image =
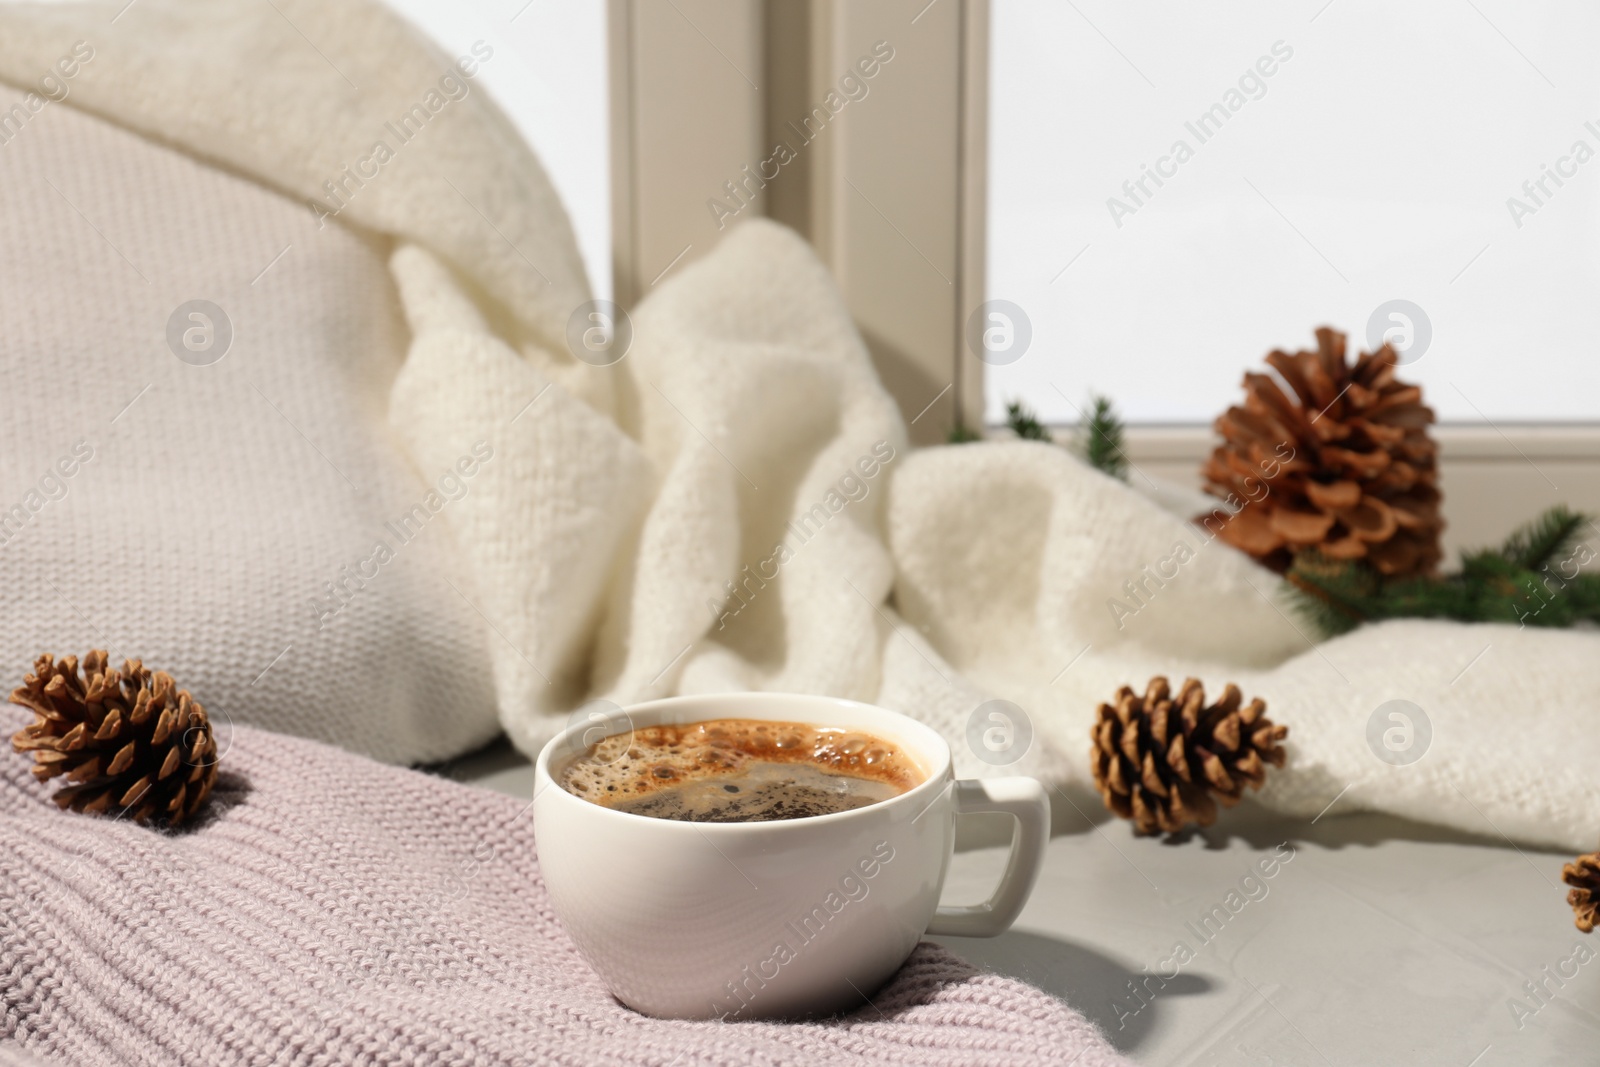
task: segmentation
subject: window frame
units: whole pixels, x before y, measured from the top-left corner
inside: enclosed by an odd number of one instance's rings
[[[722,233],[696,205],[749,162],[765,159],[785,122],[814,104],[875,39],[893,42],[897,57],[859,108],[848,107],[775,183],[752,196],[747,209],[790,225],[809,240],[836,277],[888,390],[895,396],[916,444],[942,443],[956,424],[983,431],[984,365],[967,349],[964,324],[986,297],[986,219],[990,0],[884,0],[870,5],[840,0],[609,0],[614,270],[617,302],[630,307],[666,274],[713,248]],[[1552,503],[1600,514],[1600,424],[1484,424],[1440,425],[1441,479],[1450,505],[1445,552],[1493,543]],[[1128,455],[1138,470],[1197,490],[1201,465],[1216,442],[1209,425],[1131,425],[1126,433]],[[915,190],[921,195],[916,212],[863,190]],[[739,67],[746,91],[731,91],[730,67]]]

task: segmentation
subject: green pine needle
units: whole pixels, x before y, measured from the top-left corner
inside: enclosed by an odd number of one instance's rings
[[[982,440],[982,435],[968,429],[965,424],[958,421],[952,427],[947,436],[947,443],[954,444],[970,443]]]
[[[1301,614],[1329,636],[1347,632],[1363,622],[1405,617],[1450,619],[1469,622],[1500,622],[1542,627],[1569,627],[1583,622],[1600,623],[1600,574],[1580,572],[1580,568],[1596,557],[1580,537],[1591,518],[1558,505],[1512,534],[1500,547],[1463,553],[1461,571],[1444,576],[1386,579],[1364,561],[1332,562],[1311,551],[1298,554],[1288,574]]]
[[[1124,427],[1112,403],[1107,397],[1095,395],[1090,398],[1090,413],[1080,421],[1072,448],[1089,465],[1112,477],[1127,481],[1128,462],[1124,448]],[[1020,440],[1054,441],[1054,436],[1029,408],[1018,400],[1007,404],[1007,425]]]
[[[1550,509],[1533,522],[1513,533],[1500,549],[1500,555],[1513,564],[1531,570],[1539,570],[1557,558],[1571,555],[1589,519],[1561,505]]]
[[[1019,401],[1013,401],[1007,405],[1007,424],[1018,438],[1026,440],[1054,441],[1049,431],[1037,418],[1034,413]]]
[[[1312,550],[1297,555],[1286,577],[1295,591],[1295,602],[1300,615],[1325,634],[1332,636],[1348,632],[1374,616],[1373,594],[1376,574],[1370,568],[1332,564]]]
[[[1128,462],[1124,449],[1123,425],[1110,399],[1096,394],[1091,399],[1091,411],[1086,425],[1080,428],[1080,449],[1090,465],[1112,477],[1127,481]]]

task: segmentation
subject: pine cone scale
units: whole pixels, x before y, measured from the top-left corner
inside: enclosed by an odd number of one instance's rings
[[[117,736],[120,732],[122,724],[121,710],[113,709],[104,719],[95,733],[93,739],[97,741],[109,740]]]
[[[1305,493],[1313,505],[1322,510],[1333,510],[1354,507],[1362,500],[1362,492],[1359,484],[1352,480],[1344,479],[1326,484],[1311,481],[1305,485]]]
[[[129,787],[118,800],[119,806],[128,807],[134,804],[144,797],[153,783],[149,775],[145,775]]]
[[[1156,767],[1153,753],[1145,752],[1141,778],[1141,783],[1145,790],[1165,799],[1170,795],[1169,789],[1161,779]]]
[[[68,753],[58,751],[51,749],[44,749],[35,753],[35,765],[32,771],[36,778],[41,780],[61,774],[67,769],[67,762],[70,757]]]
[[[1336,400],[1337,387],[1308,352],[1293,356],[1280,350],[1275,350],[1266,357],[1266,362],[1279,372],[1297,396],[1301,404],[1320,410]]]
[[[39,716],[51,719],[56,719],[60,716],[49,701],[39,699],[25,689],[16,689],[9,695],[9,702],[27,708]]]
[[[1150,733],[1154,744],[1160,747],[1166,747],[1170,742],[1172,736],[1171,729],[1171,705],[1164,701],[1157,704],[1150,715]]]
[[[117,752],[106,772],[108,776],[119,776],[129,768],[133,763],[137,746],[136,742],[130,742]]]
[[[37,734],[27,728],[13,736],[12,741],[13,750],[19,753],[40,750],[54,751],[54,745],[52,741]]]
[[[1392,510],[1378,498],[1365,495],[1357,506],[1336,512],[1338,519],[1346,525],[1354,536],[1363,541],[1378,542],[1386,541],[1393,537],[1398,524]]]
[[[1217,725],[1213,732],[1213,743],[1223,751],[1231,753],[1237,751],[1240,742],[1241,722],[1240,717],[1230,716]]]
[[[1287,542],[1298,545],[1313,545],[1325,540],[1336,519],[1336,515],[1319,512],[1299,511],[1281,507],[1270,514],[1269,521],[1272,529]]]
[[[1253,556],[1266,557],[1284,545],[1284,539],[1273,528],[1269,518],[1258,510],[1247,509],[1235,515],[1220,527],[1219,536],[1226,542]]]
[[[97,755],[90,758],[87,762],[79,763],[71,768],[67,776],[69,782],[79,783],[103,777],[100,770],[102,758]]]
[[[1173,738],[1167,750],[1166,759],[1167,765],[1179,780],[1188,781],[1191,775],[1184,738],[1180,736]]]

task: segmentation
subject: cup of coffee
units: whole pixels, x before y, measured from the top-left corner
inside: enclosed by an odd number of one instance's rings
[[[819,1015],[859,1006],[904,962],[924,933],[990,937],[1006,930],[1021,910],[1037,875],[1051,826],[1047,795],[1031,777],[955,780],[948,745],[935,730],[896,712],[844,699],[781,693],[733,693],[661,699],[574,724],[547,744],[537,760],[533,806],[540,867],[556,916],[616,998],[636,1010],[657,1017],[744,1019]],[[980,905],[952,906],[938,903],[960,814],[1001,811],[1015,820],[1008,864],[993,895]]]

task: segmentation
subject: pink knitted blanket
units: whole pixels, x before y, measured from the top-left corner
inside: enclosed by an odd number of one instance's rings
[[[444,1065],[618,1064],[662,1066],[806,1064],[1067,1064],[1095,1067],[1126,1064],[1080,1015],[1043,993],[1009,979],[979,973],[935,945],[924,944],[868,1006],[842,1017],[807,1023],[661,1021],[638,1015],[611,998],[558,925],[542,885],[529,809],[519,800],[367,760],[315,743],[238,727],[208,814],[184,833],[59,812],[20,758],[0,751],[0,1061],[9,1063],[8,1042],[47,1062],[76,1065]],[[8,737],[29,718],[9,705],[0,712],[0,737]]]

